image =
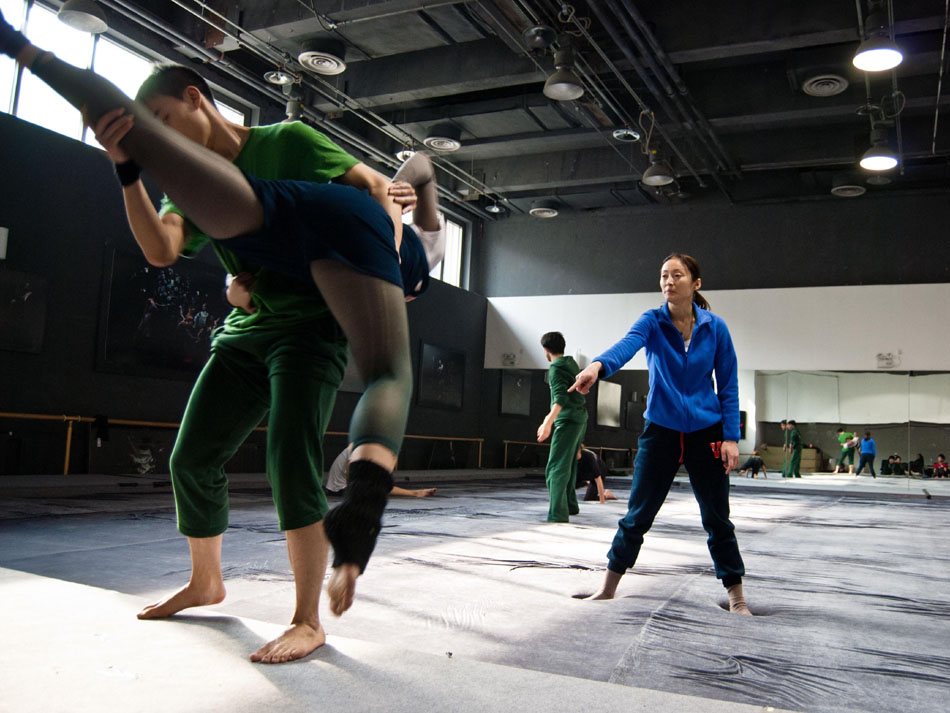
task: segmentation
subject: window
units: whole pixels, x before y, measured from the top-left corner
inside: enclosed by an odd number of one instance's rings
[[[455,286],[461,286],[462,244],[463,244],[464,228],[459,224],[446,218],[446,238],[445,255],[441,263],[430,271],[430,276]],[[402,219],[404,224],[408,225],[412,223],[412,212],[403,214]]]
[[[58,20],[55,12],[34,2],[28,4],[25,0],[0,0],[0,6],[7,21],[15,27],[25,27],[25,32],[39,47],[52,48],[60,59],[77,67],[90,68],[116,85],[132,98],[152,68],[152,59],[129,49],[104,36],[96,36],[70,28]],[[15,63],[5,56],[0,56],[0,111],[14,113],[17,117],[93,146],[99,146],[90,130],[83,126],[80,113],[29,71],[18,72]],[[229,120],[246,126],[250,112],[239,109],[235,104],[217,102],[218,109]]]
[[[81,139],[83,130],[80,112],[29,71],[24,71],[21,75],[15,103],[17,117],[72,138]],[[34,3],[28,13],[25,34],[42,47],[54,47],[57,56],[63,61],[78,67],[89,67],[93,46],[93,36],[69,27],[58,21],[55,13]]]
[[[13,94],[17,71],[16,63],[10,58],[5,55],[0,55],[0,111],[8,113],[12,110]],[[25,11],[25,0],[0,0],[0,9],[9,24],[18,29],[22,28]]]

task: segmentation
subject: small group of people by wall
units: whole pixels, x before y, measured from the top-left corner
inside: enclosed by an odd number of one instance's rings
[[[915,475],[927,478],[950,478],[950,467],[943,453],[939,453],[931,466],[927,466],[922,453],[918,453],[915,458],[908,463],[903,462],[900,454],[891,454],[886,461],[882,461],[881,468],[882,475]]]

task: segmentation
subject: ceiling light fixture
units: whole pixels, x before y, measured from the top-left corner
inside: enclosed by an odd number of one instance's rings
[[[650,166],[643,173],[640,180],[643,184],[654,187],[666,186],[676,181],[671,168],[665,161],[662,161],[658,158],[656,150],[650,150]]]
[[[461,129],[453,124],[447,122],[443,122],[435,125],[430,128],[423,142],[425,146],[437,151],[446,152],[457,151],[461,146]]]
[[[503,212],[503,208],[497,204],[498,203],[494,201],[485,207],[486,212],[494,214],[499,214]]]
[[[338,75],[346,70],[345,56],[345,46],[342,41],[331,38],[319,38],[305,41],[298,56],[298,62],[306,69],[317,74],[326,75]]]
[[[557,35],[554,29],[547,25],[533,25],[524,30],[523,35],[523,42],[528,49],[537,50],[542,50],[552,45],[557,40]]]
[[[573,51],[568,48],[558,50],[555,54],[555,72],[549,76],[544,85],[543,94],[550,99],[557,101],[569,101],[582,97],[585,91],[580,79],[573,69],[574,61]]]
[[[899,65],[903,59],[903,53],[891,38],[891,27],[881,0],[871,0],[868,7],[869,12],[865,25],[865,39],[859,46],[852,60],[854,67],[867,72],[875,72],[889,70]]]
[[[548,219],[556,217],[559,213],[560,204],[557,200],[551,199],[541,199],[534,202],[528,213],[537,218]]]
[[[98,5],[94,0],[67,0],[57,14],[58,19],[68,26],[81,31],[93,34],[98,34],[104,32],[109,28],[104,11]]]
[[[402,149],[398,151],[394,154],[397,159],[402,162],[406,161],[413,156],[416,152],[407,145]]]
[[[892,169],[898,165],[899,159],[897,155],[887,144],[887,136],[886,129],[882,127],[874,127],[871,132],[871,146],[863,155],[859,163],[863,169],[871,171],[886,171]]]
[[[264,75],[265,80],[270,83],[275,85],[282,86],[290,85],[295,81],[295,77],[291,74],[286,72],[279,68],[278,69],[266,72]]]
[[[612,133],[613,138],[618,141],[631,143],[639,141],[641,138],[641,134],[636,130],[629,127],[616,128]]]

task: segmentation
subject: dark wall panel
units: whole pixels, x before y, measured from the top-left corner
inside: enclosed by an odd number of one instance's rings
[[[548,221],[520,216],[487,224],[484,236],[474,244],[472,289],[489,296],[620,293],[658,290],[659,268],[664,257],[674,251],[693,255],[701,264],[705,289],[744,289],[876,284],[938,283],[950,280],[950,241],[946,240],[945,227],[950,217],[950,202],[945,194],[843,199],[749,206],[612,209],[587,213],[564,214]]]

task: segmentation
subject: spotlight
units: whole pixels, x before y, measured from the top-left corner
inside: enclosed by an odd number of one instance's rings
[[[669,165],[664,161],[660,161],[657,157],[655,151],[651,151],[651,164],[643,173],[640,180],[645,185],[656,187],[668,185],[674,182],[675,178]]]
[[[870,171],[886,171],[896,167],[899,161],[897,154],[887,145],[886,128],[874,128],[871,132],[871,141],[872,145],[863,155],[859,162],[861,167]]]
[[[92,0],[67,0],[57,14],[58,19],[68,26],[81,31],[93,34],[98,34],[108,30],[108,24],[103,10]]]
[[[547,219],[556,217],[559,212],[560,203],[556,200],[550,199],[541,199],[534,202],[528,213],[537,218]]]
[[[546,81],[544,85],[543,94],[550,99],[557,101],[568,101],[575,100],[581,97],[585,91],[580,79],[573,69],[574,59],[572,49],[560,49],[555,54],[555,64],[556,70]]]
[[[889,22],[880,5],[872,3],[869,7],[871,11],[867,18],[865,26],[865,39],[859,46],[852,60],[854,66],[862,71],[873,72],[884,71],[898,66],[903,61],[903,54],[899,47],[890,39],[890,33]]]
[[[303,43],[297,61],[306,69],[312,72],[323,75],[335,75],[344,72],[346,68],[345,57],[345,46],[342,41],[331,38],[310,39]]]
[[[425,146],[438,151],[447,152],[455,151],[461,148],[461,129],[453,124],[447,122],[436,124],[430,128],[423,142]]]
[[[641,138],[641,133],[629,127],[616,128],[612,133],[613,138],[618,141],[631,143],[639,141]]]
[[[398,151],[394,154],[397,159],[402,162],[406,161],[413,156],[416,152],[407,146],[406,147]]]

